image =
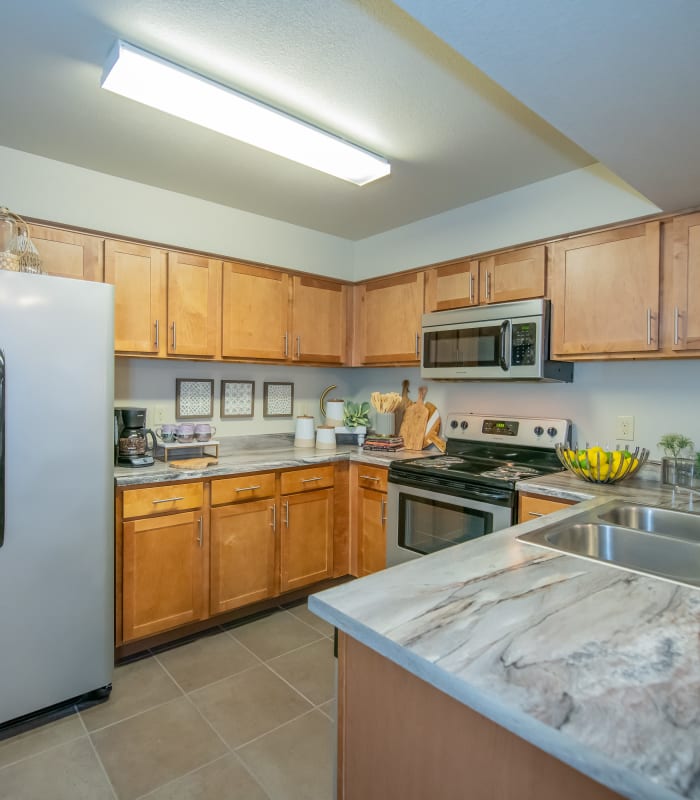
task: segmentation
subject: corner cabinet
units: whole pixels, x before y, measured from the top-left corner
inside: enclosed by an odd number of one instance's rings
[[[552,288],[551,295],[553,311],[551,353],[556,356],[577,356],[644,353],[659,350],[660,225],[658,221],[563,240],[553,244]]]
[[[417,272],[370,281],[355,287],[355,355],[352,363],[358,365],[416,365],[420,364],[421,329],[424,300],[424,272]]]

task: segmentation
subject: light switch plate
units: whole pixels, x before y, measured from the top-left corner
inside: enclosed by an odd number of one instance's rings
[[[160,425],[166,422],[166,410],[165,406],[161,405],[154,406],[154,425]]]

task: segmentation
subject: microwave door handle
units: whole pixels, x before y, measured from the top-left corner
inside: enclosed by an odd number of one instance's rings
[[[500,336],[500,366],[502,370],[508,372],[510,365],[508,362],[508,352],[509,348],[506,343],[509,338],[507,335],[510,324],[510,320],[505,320],[501,323]]]
[[[0,548],[4,542],[5,520],[5,440],[5,418],[6,396],[6,386],[5,357],[3,352],[0,348]]]

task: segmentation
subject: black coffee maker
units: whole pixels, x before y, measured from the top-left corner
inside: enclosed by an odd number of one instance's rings
[[[151,437],[152,449],[155,453],[156,441],[153,431],[145,427],[147,408],[115,408],[114,432],[115,436],[115,464],[120,466],[135,467],[146,467],[154,464],[154,456],[148,452],[148,436]]]

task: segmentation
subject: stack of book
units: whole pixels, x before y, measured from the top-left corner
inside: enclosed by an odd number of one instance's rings
[[[404,449],[404,442],[402,436],[384,436],[372,435],[366,437],[364,442],[363,449],[368,451],[395,452]]]

